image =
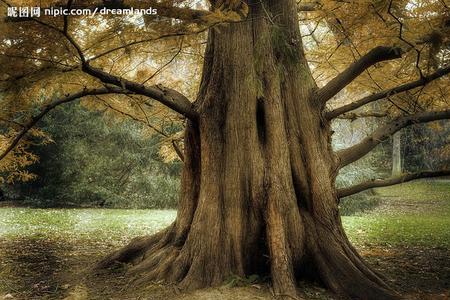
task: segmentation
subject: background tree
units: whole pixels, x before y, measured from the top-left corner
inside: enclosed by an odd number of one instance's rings
[[[45,146],[34,146],[29,149],[40,158],[38,163],[27,169],[38,178],[30,182],[13,185],[19,199],[24,199],[28,205],[49,207],[62,206],[94,206],[132,208],[176,208],[179,189],[180,162],[165,163],[158,151],[166,141],[159,136],[149,135],[144,123],[118,117],[117,112],[100,110],[89,110],[78,103],[72,103],[52,111],[36,126],[52,138],[53,142]],[[179,129],[166,126],[164,134],[179,130]]]
[[[398,131],[393,135],[392,140],[392,176],[398,176],[402,174],[403,172],[403,163],[401,143],[401,131]]]
[[[449,136],[450,130],[448,122],[443,121],[427,124],[423,124],[409,128],[405,131],[405,140],[409,142],[403,143],[402,151],[404,155],[405,168],[410,172],[417,172],[426,169],[434,170],[443,169],[448,169],[450,166],[449,156],[450,134]]]
[[[337,190],[335,182],[339,169],[360,159],[397,131],[410,125],[449,118],[448,83],[442,78],[450,72],[449,65],[430,64],[433,58],[447,55],[448,7],[441,1],[362,1],[354,2],[328,1],[298,4],[294,0],[228,1],[209,2],[209,10],[189,8],[189,1],[144,2],[122,1],[123,6],[153,5],[159,9],[159,16],[148,17],[30,18],[3,23],[1,52],[6,69],[4,93],[5,101],[26,107],[20,120],[24,123],[19,138],[54,106],[86,96],[111,93],[109,100],[141,117],[165,106],[174,112],[165,111],[157,120],[169,118],[185,123],[184,163],[177,219],[170,227],[153,236],[136,239],[126,247],[110,255],[99,265],[108,267],[115,262],[132,263],[128,273],[138,275],[143,283],[156,279],[179,283],[182,288],[197,288],[220,284],[230,274],[270,273],[275,293],[282,298],[297,298],[297,278],[312,274],[334,292],[354,298],[375,299],[399,298],[378,274],[363,261],[346,237],[339,218],[338,199],[372,187],[398,183],[416,178],[450,174],[447,170],[409,174]],[[376,101],[387,101],[393,105],[388,112],[390,120],[353,146],[334,152],[331,145],[331,122],[334,118],[380,114],[363,107]],[[336,23],[345,30],[337,36],[335,28],[312,48],[302,42],[299,21],[323,30]],[[352,82],[351,89],[368,91],[368,95],[358,100],[350,99],[345,103],[333,103],[332,99]],[[186,78],[199,58],[203,59],[202,75],[195,101],[191,101],[196,87]],[[181,56],[186,60],[177,66],[180,81],[166,80],[160,70]],[[40,94],[57,94],[61,94],[33,115],[29,109]],[[394,98],[408,91],[417,109],[406,109]],[[106,5],[95,1],[68,1],[64,6],[90,7]],[[17,143],[13,138],[0,158],[4,159]],[[205,55],[197,55],[204,44],[202,38],[207,31]],[[159,58],[165,58],[167,63],[155,68],[153,64]],[[438,44],[430,36],[440,35]],[[429,51],[428,60],[421,52]],[[155,84],[163,81],[167,86]]]

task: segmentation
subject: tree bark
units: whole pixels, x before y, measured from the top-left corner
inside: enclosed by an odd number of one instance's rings
[[[128,272],[137,276],[142,284],[154,279],[178,283],[181,288],[193,289],[222,284],[231,275],[270,274],[275,294],[282,298],[290,299],[298,297],[297,282],[300,277],[312,276],[340,295],[357,299],[393,299],[398,297],[361,258],[350,244],[343,230],[338,210],[337,192],[334,186],[338,165],[331,147],[331,133],[329,121],[323,120],[321,104],[317,96],[317,87],[312,77],[303,52],[296,11],[296,2],[292,0],[266,0],[249,3],[249,19],[244,22],[229,24],[210,30],[206,49],[202,81],[198,96],[194,104],[196,119],[189,121],[186,131],[182,188],[176,221],[168,228],[153,236],[136,239],[127,246],[104,259],[99,266],[106,267],[117,261],[131,264]]]

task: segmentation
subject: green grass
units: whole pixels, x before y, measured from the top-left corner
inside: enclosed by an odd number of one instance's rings
[[[375,198],[380,198],[377,202],[379,206],[370,212],[364,211],[352,216],[342,216],[344,226],[351,240],[358,244],[401,244],[426,245],[441,247],[450,247],[450,182],[425,180],[412,182],[401,185],[377,189]],[[79,240],[106,240],[112,242],[123,243],[132,237],[155,232],[171,223],[175,217],[176,212],[172,210],[133,210],[111,209],[42,209],[20,208],[0,208],[0,238],[26,237]]]
[[[370,213],[343,217],[343,223],[347,233],[352,241],[357,244],[374,244],[398,246],[421,246],[450,248],[450,182],[440,181],[428,181],[417,181],[395,186],[388,187],[376,190],[376,194],[381,198],[381,205]]]
[[[419,217],[407,216],[398,216],[400,217],[375,215],[368,217],[344,217],[343,222],[347,233],[352,241],[358,244],[374,244],[399,246],[397,245],[408,246],[450,247],[450,215],[445,220],[435,216],[423,216]]]
[[[382,188],[376,189],[376,194],[381,196],[394,197],[400,197],[405,198],[410,201],[417,202],[421,202],[438,201],[450,208],[450,179],[446,180],[419,180],[413,181],[398,185]]]
[[[61,288],[69,284],[74,289],[76,282],[81,282],[78,274],[111,251],[125,244],[134,237],[153,233],[170,224],[175,218],[176,212],[172,210],[132,210],[110,209],[36,209],[15,207],[17,208],[0,208],[0,295],[9,293],[19,295],[19,299],[62,299],[69,291]],[[444,253],[450,246],[450,182],[440,181],[417,181],[401,185],[380,189],[370,196],[378,199],[374,205],[362,205],[362,209],[355,214],[342,217],[343,223],[349,238],[361,249],[381,246],[404,247],[422,247],[424,253],[428,253],[426,249],[435,248]],[[104,291],[92,290],[102,299],[108,299],[103,295]],[[100,286],[109,291],[111,287]],[[409,256],[404,261],[410,261]],[[118,292],[111,289],[111,293]]]
[[[427,245],[439,247],[450,247],[450,182],[425,180],[412,182],[401,185],[377,189],[375,198],[380,198],[380,205],[370,212],[365,211],[352,216],[346,216],[342,217],[344,226],[351,240],[358,244],[398,244]],[[113,242],[122,243],[135,236],[153,233],[171,223],[175,217],[176,212],[172,210],[135,210],[107,209],[41,209],[19,208],[0,208],[0,238],[26,237],[79,240],[105,240]]]
[[[101,240],[103,239],[120,241],[129,239],[136,236],[154,233],[160,229],[170,224],[175,218],[176,212],[172,210],[134,210],[112,209],[43,209],[21,208],[0,208],[0,238],[31,237],[70,239],[80,240],[85,239]]]

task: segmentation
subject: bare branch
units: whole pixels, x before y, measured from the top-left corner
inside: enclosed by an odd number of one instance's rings
[[[71,45],[76,51],[82,63],[86,61],[84,54],[81,48],[68,32],[68,19],[64,17],[64,22],[63,29],[61,29],[53,25],[46,23],[42,21],[37,18],[30,18],[26,20],[37,22],[35,23],[37,23],[54,31],[57,32],[65,37],[65,38]],[[70,5],[70,0],[69,3]]]
[[[351,113],[346,113],[337,117],[337,119],[342,119],[354,121],[354,120],[362,118],[368,118],[373,117],[378,118],[387,117],[389,114],[386,112],[367,112],[355,113],[349,112]]]
[[[183,163],[184,161],[184,155],[182,151],[179,146],[175,140],[172,140],[172,145],[178,156]]]
[[[386,179],[376,179],[338,190],[338,198],[341,198],[356,194],[363,191],[374,188],[394,185],[422,178],[430,178],[435,177],[450,176],[450,170],[442,170],[438,171],[426,171],[417,173],[413,173],[405,174],[399,176]]]
[[[28,60],[33,60],[45,62],[54,65],[52,66],[54,68],[59,65],[60,65],[67,68],[61,70],[65,71],[69,71],[74,69],[77,68],[73,66],[62,62],[61,61],[57,61],[43,57],[35,56],[18,55],[5,53],[0,53],[0,56],[4,56],[10,58],[18,58]],[[46,66],[43,68],[37,70],[48,70],[46,69],[52,68],[50,66]],[[20,79],[26,76],[27,75],[22,75],[24,76],[19,76],[18,80],[19,79]],[[14,80],[16,80],[15,77]]]
[[[102,82],[118,86],[140,95],[144,95],[152,98],[175,111],[192,120],[197,119],[197,113],[193,108],[192,103],[183,95],[175,90],[158,85],[154,86],[146,86],[137,82],[133,82],[111,74],[90,66],[89,62],[85,62],[82,67],[83,71],[101,80]]]
[[[318,98],[321,103],[325,103],[350,83],[363,72],[371,66],[379,62],[393,59],[400,58],[402,54],[402,49],[393,47],[378,46],[370,51],[365,55],[360,58],[355,62],[351,64],[348,68],[338,75],[318,91]]]
[[[64,21],[63,30],[63,34],[67,35],[68,33],[69,19],[68,21],[69,16],[67,14],[63,16],[63,23]],[[68,0],[67,5],[67,9],[70,9],[73,3],[73,0]]]
[[[21,128],[25,127],[24,126],[24,125],[20,123],[13,120],[7,119],[0,116],[0,121],[7,123],[12,124]]]
[[[399,130],[410,125],[418,123],[423,123],[445,119],[450,119],[450,109],[440,111],[432,111],[403,116],[377,129],[370,135],[365,138],[359,143],[346,149],[338,151],[336,153],[339,159],[339,165],[341,168],[361,158],[383,141]]]
[[[182,40],[179,47],[178,48],[177,52],[171,57],[172,58],[160,67],[147,78],[141,83],[144,84],[145,84],[156,76],[160,73],[174,61],[181,52],[183,49],[183,40]]]
[[[416,68],[419,72],[421,78],[424,76],[420,67],[420,61],[421,51],[417,49],[413,43],[404,38],[403,33],[404,24],[403,23],[398,16],[397,16],[392,12],[393,6],[393,0],[390,0],[389,3],[388,9],[388,13],[399,25],[399,34],[398,38],[416,52],[416,61],[415,66]]]
[[[427,76],[425,76],[415,81],[409,82],[386,90],[373,94],[351,103],[338,108],[325,114],[327,119],[332,119],[338,116],[348,112],[356,109],[369,103],[395,95],[399,93],[414,89],[415,88],[423,86],[434,80],[444,76],[450,73],[450,65],[439,69],[435,72]]]
[[[113,111],[131,119],[140,123],[141,123],[150,128],[158,134],[166,138],[170,138],[170,136],[169,135],[165,133],[163,129],[158,129],[157,127],[150,123],[148,116],[146,114],[144,109],[138,104],[139,108],[140,108],[142,113],[144,114],[145,120],[139,118],[131,114],[121,110],[108,103],[108,102],[98,96],[94,96],[99,100],[100,100],[105,107],[112,110]],[[182,151],[178,145],[176,141],[177,140],[172,139],[171,142],[174,149],[179,158],[183,163],[184,161],[184,156]]]
[[[90,61],[92,61],[117,51],[123,49],[138,45],[163,39],[168,38],[180,37],[185,36],[199,34],[209,29],[211,27],[204,27],[200,29],[195,31],[183,31],[164,34],[157,36],[135,41],[116,47],[107,50],[94,56],[94,57],[90,58]]]
[[[106,88],[89,89],[85,89],[79,92],[70,95],[66,95],[65,97],[55,100],[43,108],[40,113],[30,119],[27,123],[22,125],[22,129],[11,142],[7,148],[0,154],[0,161],[12,151],[26,134],[35,126],[37,122],[43,118],[46,114],[58,106],[65,103],[71,102],[78,99],[86,96],[107,94],[116,93],[114,94],[122,93],[132,93],[123,89],[112,87],[104,87]]]

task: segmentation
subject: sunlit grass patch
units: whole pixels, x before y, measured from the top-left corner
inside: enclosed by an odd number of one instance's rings
[[[352,241],[357,244],[375,244],[390,245],[439,247],[450,248],[450,181],[438,180],[439,181],[423,180],[375,190],[382,200],[382,205],[371,213],[343,217],[343,223],[347,233]]]
[[[440,216],[422,216],[420,217],[407,215],[399,216],[384,216],[377,215],[366,217],[357,216],[343,217],[343,222],[347,233],[352,241],[358,244],[383,244],[396,246],[400,245],[405,246],[417,246],[415,245],[434,247],[450,247],[450,214],[446,217]]]
[[[170,224],[174,219],[176,212],[172,210],[141,210],[103,209],[41,209],[19,208],[0,208],[0,238],[5,238],[28,237],[30,236],[55,239],[59,238],[64,239],[91,239],[100,241],[105,239],[120,240],[124,240],[129,239],[135,236],[153,233]]]
[[[450,205],[450,180],[436,179],[430,179],[428,180],[417,180],[397,185],[381,188],[376,189],[376,194],[382,197],[400,197],[409,201],[425,202],[429,202],[434,200],[446,202],[442,204]]]

